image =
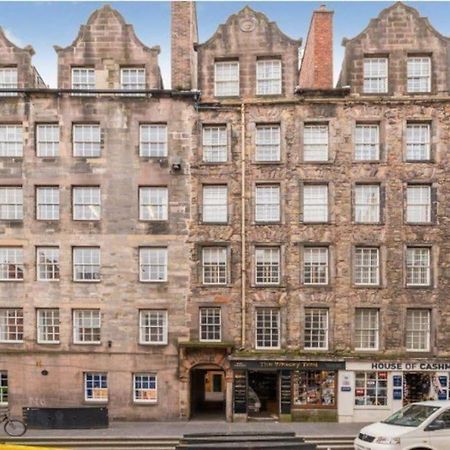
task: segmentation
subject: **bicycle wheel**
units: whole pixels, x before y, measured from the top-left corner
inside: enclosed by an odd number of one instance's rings
[[[4,429],[5,431],[8,435],[13,436],[21,436],[26,433],[27,428],[26,424],[20,420],[16,419],[9,419],[5,422]]]

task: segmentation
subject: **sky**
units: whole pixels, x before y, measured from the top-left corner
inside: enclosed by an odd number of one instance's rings
[[[88,1],[46,1],[34,1],[0,2],[0,25],[12,41],[20,46],[31,44],[36,52],[33,62],[46,83],[51,87],[56,87],[57,66],[54,45],[64,47],[71,44],[77,35],[81,24],[85,23],[92,12],[106,3],[110,4],[124,16],[126,22],[134,26],[136,34],[143,43],[149,46],[159,45],[161,49],[159,60],[165,88],[170,87],[170,5],[168,1],[110,1],[106,2]],[[265,13],[271,21],[275,21],[283,32],[295,39],[302,38],[305,44],[312,11],[323,4],[334,11],[334,62],[335,80],[338,76],[343,56],[342,38],[355,36],[365,28],[371,18],[376,17],[383,8],[389,6],[391,2],[377,1],[329,1],[251,1],[247,2],[235,1],[197,1],[197,7],[199,38],[200,42],[206,41],[215,31],[219,24],[225,23],[228,16],[238,11],[248,4],[254,9]],[[442,34],[450,36],[450,2],[416,1],[406,3],[418,9],[421,15],[428,17],[434,27]]]

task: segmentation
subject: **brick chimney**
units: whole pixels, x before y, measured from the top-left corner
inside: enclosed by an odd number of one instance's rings
[[[300,88],[315,89],[329,89],[333,87],[333,31],[332,26],[333,12],[326,9],[325,5],[321,5],[319,9],[313,12],[300,70],[299,79],[299,84]]]
[[[177,89],[186,90],[197,89],[197,53],[194,49],[194,45],[198,40],[196,10],[195,1],[171,1],[171,83],[172,89]]]

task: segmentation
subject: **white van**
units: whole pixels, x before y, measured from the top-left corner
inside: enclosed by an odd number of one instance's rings
[[[426,401],[410,404],[395,413],[385,420],[362,428],[354,443],[355,450],[450,450],[450,401]]]

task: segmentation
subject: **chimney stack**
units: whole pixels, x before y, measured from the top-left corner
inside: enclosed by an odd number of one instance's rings
[[[299,84],[300,88],[313,89],[329,89],[333,88],[333,11],[328,11],[325,5],[321,5],[319,9],[313,12],[300,70],[299,79]]]
[[[197,89],[197,53],[194,47],[198,40],[196,9],[194,1],[171,1],[171,88],[177,90],[186,90]]]

